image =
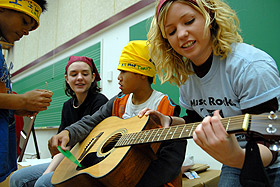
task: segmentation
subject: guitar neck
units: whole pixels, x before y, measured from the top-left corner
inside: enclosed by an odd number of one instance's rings
[[[149,143],[160,142],[170,140],[183,139],[187,139],[192,138],[193,133],[196,128],[201,122],[185,124],[180,125],[172,126],[168,128],[160,128],[149,130],[145,130],[140,132],[127,134],[123,135],[118,141],[115,146],[116,147],[135,145]],[[224,127],[228,133],[242,132],[247,131],[249,123],[250,117],[249,113],[244,115],[220,119]]]

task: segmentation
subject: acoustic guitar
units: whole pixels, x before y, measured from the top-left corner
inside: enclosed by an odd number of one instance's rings
[[[117,186],[128,187],[135,186],[139,181],[147,169],[152,160],[155,159],[155,154],[159,146],[160,142],[191,138],[194,130],[200,123],[187,124],[172,126],[168,128],[159,128],[159,125],[150,117],[144,117],[140,119],[137,116],[129,119],[121,119],[117,117],[110,117],[105,119],[93,129],[86,139],[74,146],[71,151],[74,156],[80,161],[82,167],[77,166],[68,159],[64,158],[55,171],[51,180],[52,184],[59,187],[68,186]],[[279,137],[280,119],[276,116],[280,114],[269,113],[271,114],[253,115],[248,114],[226,118],[221,120],[225,128],[228,133],[252,133],[267,140],[273,141],[277,141]]]

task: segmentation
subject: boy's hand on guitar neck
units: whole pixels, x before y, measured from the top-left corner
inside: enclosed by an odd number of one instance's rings
[[[168,116],[166,116],[159,112],[154,110],[152,110],[148,108],[145,108],[138,113],[138,117],[141,118],[144,116],[148,116],[150,115],[153,120],[157,123],[162,125],[162,127],[167,128],[169,127],[170,121],[170,117]]]
[[[157,111],[149,109],[150,108],[145,108],[138,113],[138,117],[141,118],[144,116],[149,116],[158,124],[162,124],[160,125],[164,128],[167,128],[171,126],[176,125],[184,124],[185,122],[183,118],[172,116],[173,117],[165,115]]]
[[[65,152],[67,149],[67,145],[69,141],[69,131],[65,130],[62,131],[58,134],[51,137],[51,138],[48,142],[48,147],[51,154],[53,156],[59,153],[60,153],[57,148],[57,146],[61,146],[61,147]]]

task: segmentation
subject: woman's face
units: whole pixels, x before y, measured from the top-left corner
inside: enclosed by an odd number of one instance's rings
[[[208,58],[211,55],[212,51],[210,40],[211,39],[210,32],[210,26],[207,30],[206,35],[204,35],[204,31],[205,19],[202,14],[190,6],[186,4],[178,2],[171,3],[171,5],[167,13],[166,22],[164,28],[167,39],[174,50],[181,55],[191,60],[194,64],[198,66],[203,64]]]
[[[67,71],[67,75],[65,75],[65,79],[66,81],[77,96],[80,94],[87,94],[92,82],[95,80],[95,73],[92,73],[91,68],[87,63],[80,61],[78,61],[73,63],[68,67]]]

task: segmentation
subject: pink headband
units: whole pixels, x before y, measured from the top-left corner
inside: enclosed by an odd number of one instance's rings
[[[156,16],[157,14],[157,18],[158,20],[159,13],[164,4],[170,0],[161,0],[158,5],[157,9],[157,13]],[[197,6],[198,6],[197,2],[195,1],[197,0],[186,0],[193,4]]]
[[[100,81],[101,79],[96,67],[92,59],[84,56],[70,56],[70,57],[65,69],[65,74],[67,74],[68,67],[73,63],[79,61],[81,61],[87,63],[91,68],[93,72],[94,74],[95,72],[95,77],[96,81]]]

